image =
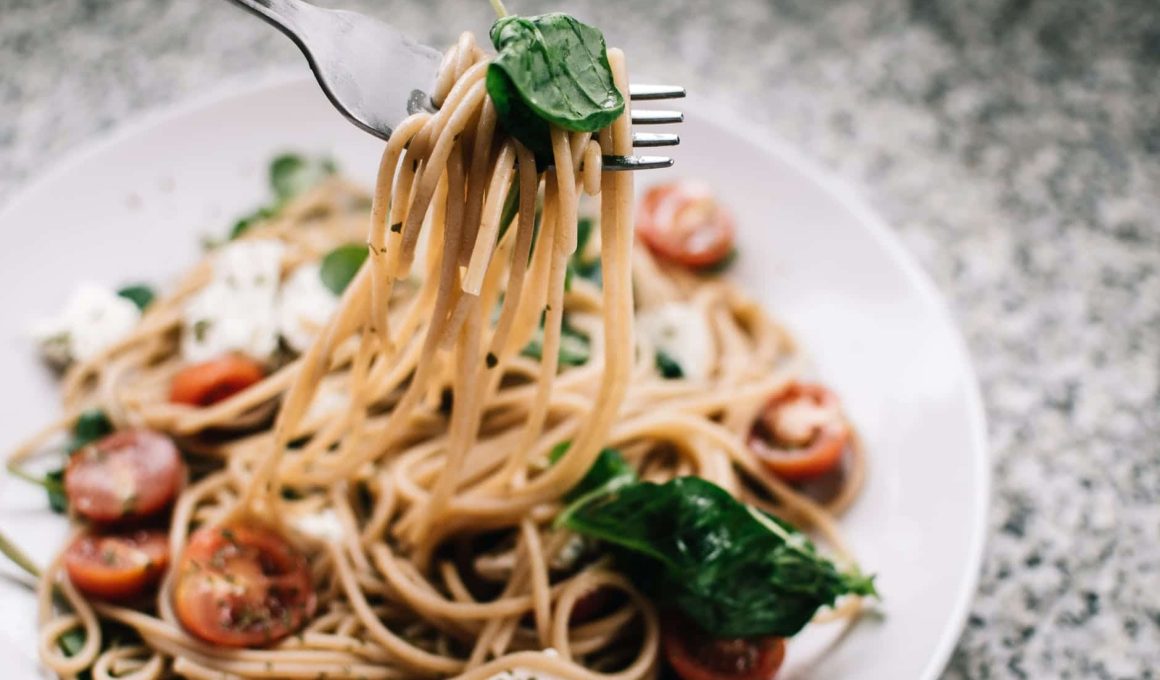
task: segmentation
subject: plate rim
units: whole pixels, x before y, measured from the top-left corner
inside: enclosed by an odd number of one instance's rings
[[[949,329],[949,345],[965,376],[966,415],[971,436],[970,448],[973,453],[970,468],[977,488],[971,521],[967,569],[960,581],[950,615],[919,679],[935,680],[946,667],[963,632],[972,603],[978,591],[986,550],[993,483],[987,421],[979,380],[968,345],[944,295],[906,247],[899,236],[850,182],[824,167],[766,125],[761,124],[732,108],[694,96],[690,108],[714,125],[742,135],[760,152],[773,156],[816,185],[855,218],[901,272],[934,317]],[[144,108],[61,153],[46,165],[17,183],[0,207],[0,224],[5,221],[42,188],[87,159],[174,118],[213,107],[225,101],[258,91],[314,83],[313,77],[299,68],[282,67],[232,75],[177,99]]]

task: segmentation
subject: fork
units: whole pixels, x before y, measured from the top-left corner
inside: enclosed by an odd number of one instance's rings
[[[337,109],[356,126],[384,140],[408,116],[420,110],[434,110],[429,94],[443,53],[412,40],[397,29],[377,19],[351,11],[326,9],[298,0],[229,0],[276,27],[293,41],[303,53],[323,91]],[[610,170],[636,170],[670,167],[674,161],[664,155],[603,156],[603,168]],[[658,100],[685,97],[684,88],[668,85],[631,85],[629,93],[632,100]],[[633,110],[630,117],[634,125],[672,124],[683,122],[681,111],[659,110]],[[669,133],[641,133],[633,132],[633,147],[659,147],[679,144],[679,135]]]

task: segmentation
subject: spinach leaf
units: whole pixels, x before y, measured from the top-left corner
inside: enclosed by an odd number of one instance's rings
[[[74,425],[72,437],[67,450],[72,453],[89,444],[100,439],[113,432],[113,425],[104,412],[96,407],[82,412]]]
[[[143,284],[134,284],[122,288],[117,291],[117,295],[131,301],[143,312],[155,298],[155,293],[151,287]]]
[[[232,227],[228,239],[233,240],[239,237],[255,224],[268,219],[276,213],[276,209],[269,206],[262,206],[247,214],[237,220]]]
[[[664,379],[678,379],[684,377],[683,369],[675,359],[662,350],[657,349],[655,356],[655,364],[659,372]]]
[[[545,164],[552,158],[549,123],[571,131],[593,132],[607,126],[624,111],[624,99],[614,84],[603,35],[599,30],[561,12],[530,17],[507,16],[495,21],[489,34],[498,53],[488,68],[486,86],[504,129],[535,153],[539,162]]]
[[[564,323],[562,327],[559,349],[559,365],[564,366],[577,366],[585,364],[591,356],[590,338]],[[544,335],[542,325],[533,335],[521,352],[522,355],[538,360],[542,360]]]
[[[698,477],[680,477],[661,485],[641,481],[606,493],[591,495],[567,510],[560,524],[578,533],[613,545],[618,564],[643,589],[671,604],[711,635],[724,638],[770,635],[789,637],[801,630],[820,607],[832,605],[843,594],[876,595],[873,580],[856,572],[842,573],[801,534],[787,524],[743,504],[712,483]]]
[[[583,217],[578,220],[577,229],[577,245],[576,250],[570,258],[567,264],[565,283],[566,290],[570,290],[573,277],[579,277],[592,282],[598,286],[602,286],[602,266],[600,258],[587,259],[585,251],[594,229],[594,222],[591,218]]]
[[[637,481],[636,472],[625,460],[619,450],[612,448],[605,448],[600,453],[581,481],[566,494],[565,499],[569,501],[575,501],[595,492],[608,492]],[[564,457],[572,442],[565,441],[556,445],[549,454],[550,463],[554,464]]]
[[[368,249],[366,245],[348,244],[336,248],[328,253],[321,261],[320,274],[323,284],[336,295],[341,295],[356,275],[368,256]]]
[[[272,161],[269,170],[269,182],[279,202],[283,203],[315,186],[336,172],[336,164],[330,158],[305,158],[297,154],[287,153],[278,156]]]
[[[64,468],[59,468],[45,474],[43,485],[46,492],[50,508],[55,512],[61,514],[66,514],[68,507],[68,499],[64,485]]]

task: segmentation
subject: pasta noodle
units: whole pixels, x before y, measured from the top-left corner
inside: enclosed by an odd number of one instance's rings
[[[209,279],[204,261],[149,311],[133,333],[63,376],[64,417],[15,452],[14,461],[31,457],[87,408],[99,405],[118,427],[148,428],[170,434],[210,471],[183,490],[170,518],[170,552],[179,556],[195,527],[257,517],[275,526],[309,554],[318,594],[317,610],[302,632],[265,649],[233,649],[207,643],[185,632],[173,609],[173,573],[163,581],[154,607],[139,609],[87,599],[63,576],[59,557],[45,570],[39,588],[40,654],[47,667],[68,678],[90,668],[94,678],[155,678],[173,674],[194,678],[448,677],[483,679],[516,668],[545,677],[632,680],[657,674],[660,624],[655,606],[601,557],[569,563],[574,537],[551,524],[569,490],[581,480],[604,446],[617,446],[647,480],[697,474],[754,504],[819,532],[842,558],[849,556],[833,519],[856,497],[865,465],[859,444],[844,489],[824,507],[762,470],[741,438],[769,395],[802,374],[802,360],[791,338],[733,285],[669,267],[633,245],[633,174],[602,170],[601,155],[632,152],[628,112],[596,135],[552,128],[553,167],[541,172],[529,150],[502,132],[483,80],[489,58],[466,33],[444,58],[433,97],[439,112],[416,114],[399,126],[382,153],[377,185],[369,202],[353,186],[332,178],[242,238],[277,238],[287,246],[282,268],[316,260],[335,244],[366,238],[370,255],[308,352],[281,365],[257,385],[204,408],[169,403],[164,392],[181,363],[177,345],[183,306]],[[670,302],[690,304],[711,331],[714,347],[705,379],[663,380],[655,373],[648,337],[634,338],[634,311]],[[579,278],[564,286],[574,249],[582,193],[599,202],[598,244],[603,286]],[[578,600],[601,587],[622,594],[617,606],[594,621],[571,622]],[[587,335],[592,354],[582,366],[562,366],[559,360],[565,322]],[[342,531],[321,540],[299,530],[298,519],[330,512]],[[69,657],[59,649],[60,637],[78,628],[86,643]],[[518,211],[509,228],[501,217],[511,188],[519,187]],[[628,83],[623,54],[608,51],[617,87]],[[134,634],[111,645],[100,622],[116,622]],[[550,466],[549,451],[569,439],[568,455]],[[540,359],[520,353],[540,333]],[[341,406],[319,410],[326,394],[341,395]],[[850,617],[858,605],[853,601],[837,614]]]

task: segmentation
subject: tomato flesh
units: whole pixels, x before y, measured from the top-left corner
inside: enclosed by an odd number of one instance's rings
[[[106,523],[151,516],[165,509],[176,497],[185,478],[185,467],[177,448],[167,436],[148,430],[122,430],[109,435],[79,450],[71,456],[65,475],[65,489],[70,505],[77,514],[92,521]]]
[[[708,636],[682,620],[677,620],[666,625],[663,636],[663,647],[666,659],[682,680],[772,680],[783,661],[785,654],[785,642],[783,638],[769,636],[753,638],[717,639]]]
[[[852,437],[850,426],[842,414],[839,401],[832,391],[820,385],[792,383],[772,398],[751,430],[748,446],[771,472],[781,478],[793,482],[811,480],[826,474],[839,466]]]
[[[170,402],[200,407],[206,407],[226,399],[261,381],[265,374],[264,368],[258,362],[238,354],[231,354],[219,358],[185,367],[173,377],[170,388]]]
[[[706,187],[692,182],[680,181],[651,187],[642,199],[637,215],[637,230],[643,242],[661,258],[694,269],[710,268],[724,261],[734,251],[735,231],[733,219]]]
[[[298,630],[313,613],[316,603],[309,566],[305,558],[275,531],[261,527],[233,525],[202,528],[193,534],[179,564],[173,593],[175,613],[186,630],[206,642],[229,647],[260,647],[279,641]]]
[[[125,600],[142,596],[155,588],[169,561],[168,537],[164,532],[155,530],[139,530],[130,533],[118,534],[85,533],[78,537],[65,552],[63,562],[70,581],[82,592],[89,596],[109,600]]]

